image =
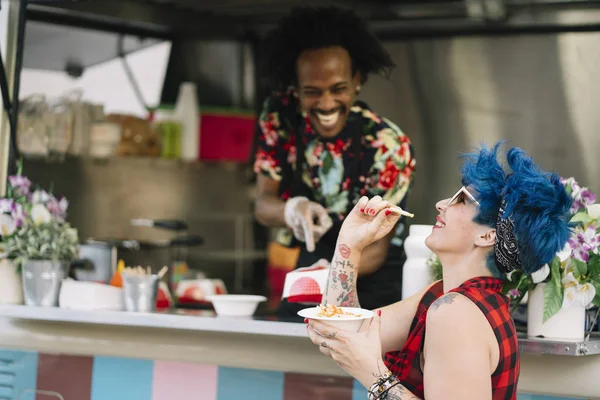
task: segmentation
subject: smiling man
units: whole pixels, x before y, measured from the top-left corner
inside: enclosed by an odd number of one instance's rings
[[[301,246],[297,267],[308,266],[322,258],[331,259],[342,221],[361,196],[380,196],[391,203],[402,206],[412,183],[415,161],[409,139],[395,124],[374,112],[363,102],[356,100],[362,86],[371,74],[387,74],[394,66],[390,56],[362,20],[350,11],[334,8],[296,8],[268,35],[265,48],[265,75],[276,90],[265,102],[260,118],[261,133],[258,142],[255,169],[258,175],[258,194],[255,211],[257,220],[266,226],[283,228],[278,237],[279,242],[287,246]],[[400,300],[403,258],[402,241],[406,231],[402,222],[398,228],[362,252],[357,289],[366,308],[374,308]],[[290,304],[283,301],[282,316],[291,316],[303,306]]]

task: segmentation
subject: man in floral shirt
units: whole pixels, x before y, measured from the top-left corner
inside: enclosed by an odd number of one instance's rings
[[[266,43],[266,72],[275,88],[273,95],[266,100],[259,120],[261,129],[256,156],[255,169],[258,175],[258,195],[255,212],[258,221],[269,227],[283,227],[277,239],[284,245],[302,247],[296,267],[308,266],[322,258],[331,259],[342,220],[361,196],[380,196],[391,203],[403,206],[413,178],[415,161],[410,140],[396,125],[372,111],[366,104],[355,99],[370,73],[386,73],[395,65],[381,44],[368,30],[364,22],[351,12],[334,8],[297,8],[268,36]],[[402,240],[405,231],[403,222],[388,236],[370,246],[363,252],[357,288],[364,308],[375,308],[400,300],[403,260]],[[303,306],[283,302],[281,315],[291,316]]]

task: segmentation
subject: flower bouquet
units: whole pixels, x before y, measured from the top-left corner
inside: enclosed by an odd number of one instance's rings
[[[61,281],[67,276],[67,268],[78,255],[78,232],[65,221],[69,202],[63,197],[58,199],[52,193],[38,188],[32,191],[32,182],[22,174],[22,168],[20,164],[17,175],[10,176],[6,198],[0,198],[0,258],[7,259],[23,271],[23,285],[26,303],[38,305],[56,305]],[[45,299],[33,299],[34,293],[44,298]]]
[[[578,305],[585,309],[600,305],[600,204],[595,204],[596,195],[587,188],[579,185],[573,177],[562,181],[573,202],[570,212],[570,221],[572,228],[572,235],[562,251],[558,252],[550,264],[545,265],[535,273],[530,275],[525,274],[521,271],[514,271],[507,275],[504,286],[504,291],[514,302],[516,307],[527,292],[531,293],[539,284],[545,284],[543,288],[543,323],[549,320],[562,309],[574,305]]]

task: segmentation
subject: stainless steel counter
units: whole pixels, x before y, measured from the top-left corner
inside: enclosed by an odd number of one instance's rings
[[[234,333],[266,336],[307,337],[306,330],[304,324],[287,322],[274,319],[262,318],[216,317],[212,311],[184,311],[149,313],[151,314],[107,311],[94,311],[72,310],[57,308],[41,308],[24,306],[0,305],[0,317],[22,320],[58,322],[62,323],[85,324],[166,329],[223,333]],[[571,341],[554,341],[543,339],[529,338],[523,333],[519,333],[519,349],[521,353],[568,356],[588,356],[600,354],[600,335],[593,334],[588,341],[575,342]]]
[[[305,324],[257,318],[223,318],[206,311],[190,311],[147,314],[120,312],[81,311],[52,308],[39,308],[20,306],[0,306],[0,348],[39,352],[89,356],[106,356],[187,362],[241,368],[315,374],[326,376],[348,376],[331,359],[322,355],[306,336]],[[521,360],[521,372],[519,382],[519,392],[546,395],[583,398],[597,398],[600,393],[600,358],[592,355],[598,353],[599,340],[595,335],[588,343],[556,342],[539,339],[520,338]]]
[[[577,342],[571,341],[559,341],[537,338],[529,338],[523,333],[519,333],[519,352],[524,353],[569,356],[588,356],[600,354],[600,335],[594,333],[588,338],[590,339]]]

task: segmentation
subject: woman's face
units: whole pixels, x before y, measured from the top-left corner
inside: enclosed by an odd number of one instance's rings
[[[427,237],[425,242],[428,247],[437,254],[444,253],[463,254],[472,250],[475,242],[478,237],[490,229],[490,228],[472,221],[478,212],[478,205],[475,194],[470,187],[463,187],[451,198],[438,201],[436,207],[439,213],[436,219],[436,223],[431,234]]]
[[[297,74],[298,82],[296,92],[303,112],[308,114],[311,124],[320,135],[327,138],[336,137],[345,125],[351,108],[354,102],[360,81],[358,75],[353,76],[351,59],[348,51],[341,47],[330,47],[303,52],[297,60]]]

